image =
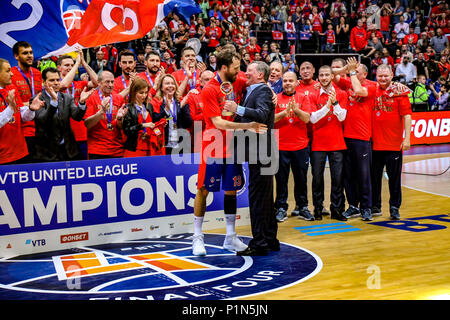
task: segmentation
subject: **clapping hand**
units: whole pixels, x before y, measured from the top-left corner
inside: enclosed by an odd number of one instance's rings
[[[42,93],[40,91],[39,95],[38,93],[34,99],[33,99],[31,104],[29,105],[29,109],[33,111],[37,111],[38,110],[45,105],[45,103],[42,99],[41,101],[40,98]]]
[[[96,89],[97,88],[92,88],[92,89],[88,91],[88,87],[86,86],[83,90],[80,95],[79,103],[82,104],[84,104],[87,99],[89,98]]]
[[[7,96],[6,99],[7,102],[9,107],[13,110],[14,114],[17,110],[16,107],[15,94],[15,90],[10,90],[12,91],[9,91]]]

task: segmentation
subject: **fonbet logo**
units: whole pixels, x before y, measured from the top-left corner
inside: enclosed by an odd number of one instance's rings
[[[21,257],[0,261],[0,296],[4,299],[69,299],[160,300],[208,300],[231,299],[260,294],[294,285],[311,278],[321,270],[322,262],[320,258],[306,249],[282,243],[280,252],[270,252],[269,256],[253,257],[242,257],[222,248],[224,235],[205,234],[205,245],[208,256],[200,257],[193,256],[191,250],[192,234],[181,234],[157,238],[128,241],[120,243],[94,246]],[[250,239],[243,237],[243,241],[248,243]]]

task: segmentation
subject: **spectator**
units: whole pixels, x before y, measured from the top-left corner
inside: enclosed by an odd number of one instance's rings
[[[247,51],[250,55],[250,59],[252,62],[255,58],[255,53],[257,52],[261,52],[261,48],[257,43],[257,38],[255,37],[250,37],[248,46],[246,48]]]
[[[336,27],[336,40],[337,44],[340,48],[341,44],[342,46],[346,45],[348,48],[348,44],[350,36],[350,27],[345,17],[344,18],[343,16],[339,18],[339,23]]]
[[[277,94],[281,93],[283,89],[283,82],[282,78],[283,72],[283,67],[281,62],[279,61],[275,61],[270,64],[269,69],[270,67],[270,72],[269,77],[268,84],[274,93]]]
[[[409,30],[409,25],[405,22],[405,18],[402,16],[400,16],[399,21],[399,22],[395,24],[394,29],[394,30],[397,34],[397,38],[403,40],[404,37],[408,34]]]
[[[430,107],[430,109],[435,110],[438,101],[437,101],[440,95],[439,94],[441,90],[441,89],[446,83],[446,79],[443,77],[439,77],[437,81],[431,82],[429,86],[429,98],[428,103]]]
[[[417,47],[421,49],[422,52],[425,52],[427,47],[430,45],[430,40],[427,36],[427,34],[426,32],[422,32],[420,35],[420,39],[418,39],[417,46]]]
[[[432,45],[436,53],[440,55],[440,54],[444,49],[448,47],[448,38],[442,34],[442,28],[438,28],[436,31],[436,36],[432,37],[431,40],[430,44]]]
[[[95,55],[97,59],[90,61],[89,65],[94,71],[98,75],[103,71],[108,71],[113,72],[113,68],[112,64],[105,59],[104,58],[104,53],[102,50],[98,49]]]
[[[395,72],[395,76],[400,77],[400,82],[409,85],[407,86],[411,86],[413,82],[416,78],[416,71],[415,67],[410,61],[409,57],[407,56],[403,56],[402,61],[402,63],[398,64],[396,69]]]
[[[420,73],[417,77],[417,82],[415,86],[414,91],[410,91],[409,96],[410,101],[414,108],[417,105],[421,105],[426,106],[420,111],[424,111],[428,110],[428,103],[429,95],[426,88],[425,83],[426,85],[426,79],[425,75],[421,74]]]
[[[275,61],[282,62],[284,58],[280,52],[280,47],[278,43],[274,42],[273,41],[270,45],[271,52],[268,56],[268,63],[274,62]]]
[[[404,16],[403,15],[405,11],[404,7],[402,6],[400,1],[398,0],[395,1],[395,6],[392,11],[392,21],[393,25],[395,25],[400,22],[400,18]]]
[[[246,72],[247,68],[247,66],[251,63],[250,58],[250,54],[246,51],[244,51],[241,57],[242,57],[240,69],[241,71]]]
[[[206,36],[209,40],[208,45],[208,53],[214,52],[217,46],[222,35],[222,28],[219,27],[215,19],[211,19],[210,24],[206,29]]]
[[[34,159],[36,162],[63,161],[75,160],[79,154],[79,149],[75,137],[71,128],[70,119],[77,121],[82,121],[86,111],[86,99],[94,92],[95,88],[93,88],[88,92],[86,86],[80,95],[79,101],[77,106],[73,97],[69,94],[60,92],[60,75],[58,70],[54,68],[47,68],[42,75],[44,83],[44,93],[40,95],[40,100],[44,101],[44,105],[36,112],[35,118],[36,134]]]
[[[367,47],[368,40],[367,36],[367,32],[363,25],[362,19],[358,19],[357,24],[351,31],[350,41],[351,45],[351,49],[355,52],[360,53]]]
[[[270,22],[272,25],[272,31],[283,31],[284,21],[281,12],[277,12],[277,11],[275,8],[271,10],[270,21]]]
[[[216,65],[217,59],[215,53],[211,53],[209,56],[207,63],[207,70],[214,72],[215,72],[217,68],[217,63]]]
[[[436,96],[436,102],[433,110],[440,110],[438,111],[450,110],[449,93],[449,86],[450,85],[446,84],[442,86],[441,85],[440,91]]]
[[[410,38],[411,40],[412,38],[412,43],[416,45],[418,41],[418,36],[415,32],[414,34],[414,27],[410,25],[409,27],[409,31],[407,35],[403,38],[403,44],[408,44]]]
[[[394,60],[390,54],[387,48],[385,46],[382,50],[381,58],[384,64],[390,65],[392,70],[394,70]]]
[[[136,73],[140,73],[145,71],[146,70],[145,61],[145,53],[143,50],[139,50],[137,53],[137,58],[136,65],[135,69]]]
[[[424,58],[424,55],[421,51],[417,56],[417,58],[412,61],[414,62],[412,62],[416,68],[417,72],[417,74],[421,75],[425,75],[426,79],[429,79],[429,74],[427,66],[427,64]]]
[[[443,55],[441,55],[438,65],[440,73],[441,76],[448,80],[449,80],[449,76],[450,64],[448,61],[448,57]]]

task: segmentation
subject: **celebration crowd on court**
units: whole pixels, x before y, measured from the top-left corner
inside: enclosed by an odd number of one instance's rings
[[[179,129],[190,132],[189,143],[191,152],[202,152],[204,129],[219,126],[209,120],[224,110],[224,118],[233,123],[233,116],[244,116],[244,103],[255,87],[248,80],[260,75],[273,93],[273,121],[271,129],[277,129],[279,168],[275,175],[276,185],[274,215],[279,223],[288,218],[288,181],[291,170],[294,178],[295,207],[290,214],[309,221],[322,219],[323,215],[331,214],[331,218],[341,220],[359,216],[368,222],[381,213],[381,197],[382,175],[385,168],[389,177],[389,212],[392,219],[400,218],[402,151],[410,148],[411,111],[450,110],[448,95],[450,74],[449,45],[450,25],[449,5],[446,1],[400,0],[391,1],[373,0],[277,0],[198,0],[202,13],[191,17],[189,23],[171,13],[144,38],[124,43],[114,43],[57,56],[35,59],[31,45],[24,38],[12,48],[16,62],[0,58],[0,164],[10,164],[162,155],[176,153],[186,138]],[[330,213],[324,207],[324,171],[327,158],[331,175]],[[218,82],[225,99],[218,105],[206,88]],[[308,209],[307,174],[310,165],[312,172],[313,213]],[[318,64],[313,57],[319,53],[328,58],[328,63]],[[237,70],[233,65],[236,56],[239,62]],[[258,128],[257,121],[248,128]],[[228,87],[221,81],[232,83]],[[226,78],[220,79],[219,72]]]

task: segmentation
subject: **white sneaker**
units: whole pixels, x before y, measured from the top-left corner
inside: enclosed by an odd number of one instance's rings
[[[192,251],[193,255],[198,256],[205,256],[206,254],[206,252],[204,244],[204,238],[203,234],[195,236],[196,235],[194,235],[192,243]]]
[[[246,250],[248,246],[241,241],[237,236],[235,232],[234,234],[230,235],[226,235],[223,245],[223,248],[232,251],[237,252]]]

